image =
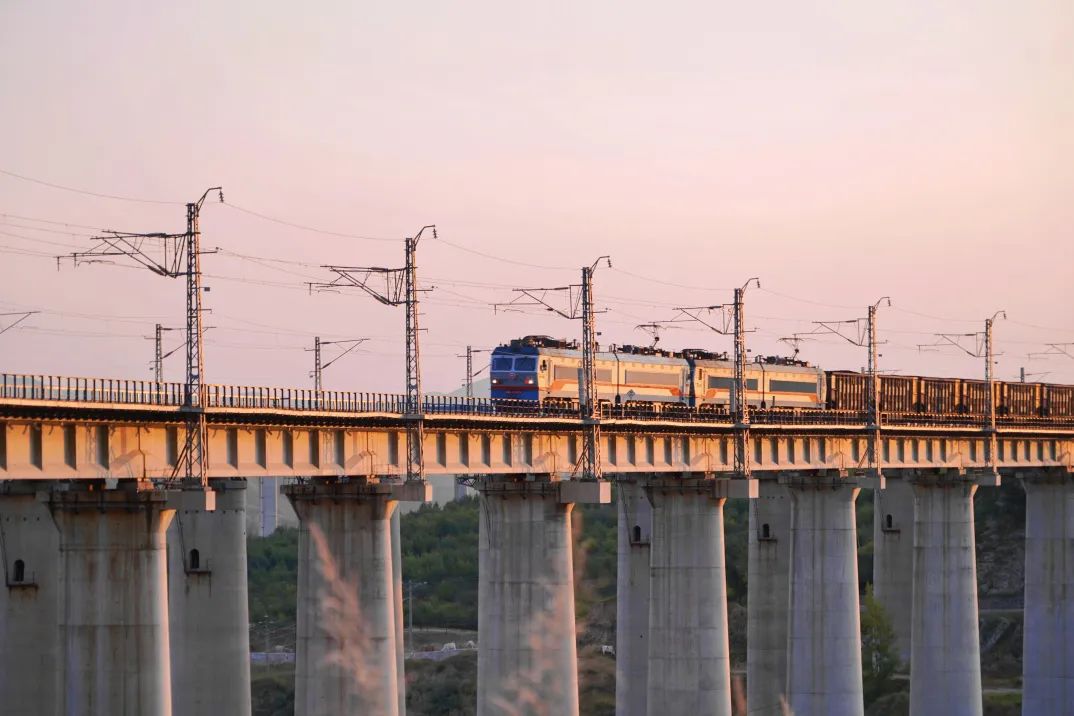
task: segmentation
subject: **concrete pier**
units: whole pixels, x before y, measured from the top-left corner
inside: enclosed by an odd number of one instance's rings
[[[1023,715],[1057,716],[1069,713],[1074,706],[1074,477],[1067,473],[1040,470],[1022,477],[1026,495],[1026,530],[1023,677]]]
[[[776,479],[760,479],[758,498],[751,501],[749,512],[747,619],[747,713],[751,716],[784,716],[786,699],[791,510],[791,499],[785,487],[779,485]]]
[[[862,716],[864,711],[861,659],[859,596],[855,515],[855,502],[859,489],[838,479],[805,477],[790,479],[787,484],[792,503],[790,569],[788,664],[788,705],[794,716]]]
[[[651,552],[650,635],[648,689],[648,713],[691,714],[718,716],[731,716],[729,641],[728,637],[723,509],[726,498],[714,495],[714,480],[651,480],[646,489],[653,506],[653,532]]]
[[[911,486],[906,480],[888,477],[885,489],[874,489],[874,555],[873,570],[874,596],[884,608],[890,618],[896,635],[898,652],[904,664],[909,664],[910,659],[912,623],[911,619],[913,586],[913,553],[914,495]]]
[[[607,502],[610,496],[609,483],[530,481],[507,477],[483,479],[477,486],[480,496],[479,575],[479,624],[477,716],[498,716],[512,714],[548,714],[575,716],[579,713],[571,518],[574,502]]]
[[[101,489],[101,484],[71,484],[68,491],[53,490],[48,503],[59,531],[64,604],[59,622],[63,656],[59,712],[105,716],[167,716],[172,713],[165,544],[165,534],[174,512],[167,508],[164,492],[138,489],[134,483],[115,489]]]
[[[298,582],[295,716],[332,716],[336,714],[363,713],[399,716],[399,693],[395,590],[391,520],[397,504],[390,485],[371,481],[340,482],[330,479],[311,483],[290,485],[284,489],[300,518]]]
[[[649,646],[650,574],[650,549],[652,529],[652,512],[651,505],[641,486],[635,481],[622,480],[616,483],[618,512],[616,675],[616,716],[644,716],[648,713],[647,704]]]
[[[169,604],[173,711],[184,716],[207,716],[224,713],[240,716],[251,714],[249,622],[246,538],[246,482],[242,480],[222,480],[211,482],[216,498],[216,510],[205,511],[205,494],[200,490],[180,490],[168,496],[176,511],[168,531]]]
[[[61,589],[59,574],[59,536],[46,504],[38,500],[34,490],[41,489],[42,484],[0,481],[0,556],[4,581],[0,589],[0,711],[10,716],[35,716],[56,713],[58,692],[62,686],[57,677],[61,659],[58,621]]]
[[[392,567],[393,602],[395,613],[395,644],[396,650],[398,706],[400,716],[404,716],[406,712],[405,693],[405,645],[403,605],[401,532],[401,516],[399,510],[393,510],[391,518]]]
[[[963,477],[927,473],[912,479],[915,501],[910,712],[917,716],[981,716],[982,701],[973,503],[976,485]]]

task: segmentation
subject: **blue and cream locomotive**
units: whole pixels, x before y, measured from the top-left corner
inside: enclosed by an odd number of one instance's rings
[[[633,346],[611,346],[608,350],[598,351],[595,362],[597,396],[602,403],[633,409],[664,412],[695,408],[702,412],[726,412],[731,401],[734,371],[729,356],[695,349],[672,352],[654,348]],[[576,342],[542,336],[527,336],[496,348],[491,357],[491,395],[494,400],[529,400],[553,407],[577,407],[582,353]],[[763,358],[749,364],[746,370],[746,397],[750,406],[773,408],[822,408],[824,404],[824,373],[804,362],[781,358]]]

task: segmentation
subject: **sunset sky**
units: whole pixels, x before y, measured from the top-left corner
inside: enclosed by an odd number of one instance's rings
[[[933,3],[321,2],[53,3],[6,0],[0,6],[0,312],[41,311],[0,337],[0,372],[150,378],[153,325],[183,326],[184,282],[119,265],[58,266],[54,256],[90,247],[95,228],[179,232],[185,227],[185,204],[219,183],[227,204],[206,202],[202,224],[206,279],[208,382],[308,386],[313,337],[372,339],[324,374],[328,389],[402,390],[403,313],[358,294],[308,293],[305,283],[331,278],[320,264],[402,266],[404,237],[433,222],[442,240],[424,239],[418,251],[423,303],[425,388],[450,391],[462,383],[465,345],[486,348],[523,334],[580,335],[580,325],[543,312],[494,312],[490,304],[512,300],[514,287],[560,286],[579,281],[579,267],[609,253],[614,266],[595,275],[602,343],[646,343],[636,324],[673,317],[675,307],[724,303],[749,276],[761,280],[746,296],[754,354],[787,353],[779,338],[815,330],[812,321],[856,319],[882,295],[893,299],[881,312],[882,367],[906,373],[982,376],[984,362],[954,350],[919,351],[939,333],[973,333],[1000,308],[1009,318],[997,323],[998,378],[1015,379],[1021,366],[1045,381],[1074,383],[1074,357],[1027,358],[1058,342],[1074,353],[1074,3],[1043,0]],[[866,352],[829,335],[801,343],[802,356],[827,368],[859,368]],[[728,349],[731,339],[688,325],[664,333],[662,346]],[[182,380],[181,350],[166,362],[167,379]],[[171,332],[165,351],[182,342]]]

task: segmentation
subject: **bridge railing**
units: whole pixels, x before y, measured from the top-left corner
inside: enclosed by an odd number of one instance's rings
[[[158,383],[151,381],[99,378],[86,378],[0,373],[0,397],[10,399],[104,403],[116,403],[136,405],[182,406],[186,387],[180,383]]]
[[[186,403],[186,389],[184,383],[0,373],[0,399],[8,399],[178,407]],[[412,412],[404,394],[345,391],[317,391],[310,389],[208,384],[202,387],[202,405],[208,408],[223,408],[350,413],[379,413],[402,416]],[[424,397],[420,412],[427,416],[490,416],[500,417],[578,419],[578,409],[568,404],[553,404],[534,401],[428,395]],[[646,420],[729,424],[734,421],[724,408],[716,406],[691,407],[683,405],[640,404],[618,405],[602,401],[598,412],[602,420]],[[754,408],[749,412],[753,425],[866,424],[868,416],[862,411],[781,407],[764,409]],[[983,428],[981,416],[965,414],[914,413],[885,413],[881,420],[885,427],[939,425]],[[1074,426],[1073,417],[1001,415],[997,419],[997,425],[1011,427]]]

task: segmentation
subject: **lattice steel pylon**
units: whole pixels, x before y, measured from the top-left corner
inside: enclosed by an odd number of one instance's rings
[[[472,346],[467,345],[465,357],[466,361],[465,394],[467,398],[473,398],[473,383],[474,379],[473,366],[473,351]]]
[[[172,331],[177,329],[163,326],[160,323],[156,324],[153,338],[154,342],[154,359],[153,364],[154,380],[158,385],[164,383],[163,365],[163,361],[182,348],[185,347],[185,343],[179,345],[166,353],[163,350],[163,333]]]
[[[202,307],[202,275],[200,267],[200,209],[208,190],[198,202],[187,204],[186,317],[186,389],[184,409],[188,411],[186,451],[186,484],[191,485],[195,482],[207,487],[205,452],[208,441],[202,390],[204,371]]]
[[[855,346],[866,347],[868,351],[867,375],[869,383],[866,398],[867,417],[870,437],[868,451],[868,458],[875,477],[882,477],[883,469],[880,446],[882,423],[881,400],[881,388],[878,363],[878,347],[880,343],[878,339],[877,312],[881,305],[891,306],[891,298],[885,296],[868,307],[863,327],[863,319],[853,319],[842,321],[814,321],[818,329],[842,338]],[[853,336],[845,335],[838,327],[848,324],[857,328]]]
[[[983,430],[988,438],[989,446],[989,464],[993,472],[998,474],[998,445],[996,417],[995,357],[993,339],[993,325],[997,318],[1007,318],[1005,311],[1001,310],[986,320],[983,332],[960,334],[936,334],[940,341],[937,345],[952,345],[972,357],[983,358],[985,362],[985,382],[987,386],[987,411]],[[969,338],[974,340],[975,348],[972,350],[963,345],[958,339]]]
[[[745,337],[744,295],[750,284],[760,287],[759,278],[753,277],[745,282],[742,287],[734,289],[734,299],[730,307],[724,304],[705,306],[675,308],[684,318],[670,322],[679,322],[687,319],[697,322],[722,335],[733,335],[734,339],[733,366],[733,387],[730,406],[734,425],[735,438],[734,465],[735,476],[749,477],[752,469],[750,451],[749,412],[745,372],[747,351]],[[720,325],[713,324],[700,316],[702,311],[719,311],[722,318]]]
[[[750,279],[740,288],[736,288],[734,294],[734,337],[735,423],[736,442],[735,461],[735,472],[743,478],[751,475],[750,435],[749,426],[750,422],[745,373],[746,356],[744,304],[744,295],[751,282],[760,288],[759,279],[755,277]]]
[[[431,228],[434,240],[438,237],[436,225],[425,225],[414,236],[405,238],[405,263],[403,268],[328,266],[323,267],[337,275],[332,281],[309,283],[310,289],[331,290],[347,287],[359,288],[384,305],[405,307],[405,325],[406,341],[405,370],[406,396],[403,419],[406,425],[407,445],[406,480],[424,480],[424,438],[423,399],[420,364],[419,294],[425,291],[418,286],[416,254],[418,245],[424,231]],[[383,279],[383,288],[370,284],[374,278]]]
[[[323,371],[342,358],[357,348],[368,339],[364,338],[330,341],[322,341],[319,335],[314,338],[314,346],[312,350],[314,354],[314,367],[310,374],[313,379],[315,392],[319,394],[323,389]],[[326,363],[322,362],[322,347],[326,345],[348,344],[348,347]]]
[[[163,383],[163,363],[162,340],[162,335],[163,327],[158,322],[155,326],[154,343],[155,341],[154,362],[154,376],[155,382],[158,386]]]
[[[473,355],[476,353],[483,353],[490,352],[486,349],[474,349],[471,345],[467,345],[465,354],[457,354],[456,357],[464,357],[466,365],[465,382],[465,394],[467,398],[474,398],[474,381],[475,377],[484,371],[490,366],[486,365],[475,372],[473,368]]]
[[[988,415],[989,423],[987,429],[989,435],[990,449],[990,461],[994,470],[998,470],[997,463],[998,440],[997,435],[996,417],[994,348],[993,343],[993,325],[996,318],[1001,315],[1006,319],[1006,313],[1001,310],[985,321],[984,344],[985,360],[986,364],[985,377],[988,387]]]
[[[94,239],[101,243],[89,251],[69,254],[75,264],[96,262],[115,257],[125,257],[159,275],[171,278],[186,277],[186,375],[184,399],[181,409],[186,421],[186,438],[172,475],[173,480],[182,472],[184,487],[208,487],[206,464],[207,429],[205,421],[203,384],[204,372],[202,305],[202,284],[199,215],[205,200],[211,192],[217,191],[222,204],[223,200],[222,187],[211,187],[195,202],[186,204],[186,231],[180,234],[164,233],[135,233],[111,231]],[[147,251],[147,243],[159,242],[159,256]]]
[[[581,284],[543,288],[526,288],[514,289],[520,295],[510,303],[494,304],[494,308],[510,310],[527,306],[539,306],[564,318],[582,321],[582,363],[579,380],[579,412],[582,425],[583,444],[578,466],[583,480],[602,480],[600,414],[596,383],[595,363],[597,348],[595,318],[596,313],[592,277],[597,268],[603,261],[610,268],[610,256],[599,256],[590,266],[582,266]],[[548,292],[566,292],[568,297],[566,311],[545,299]]]
[[[592,277],[600,258],[593,265],[582,268],[581,305],[583,333],[582,344],[582,362],[583,384],[580,392],[583,433],[583,445],[581,469],[583,480],[598,480],[602,477],[600,417],[598,407],[598,396],[596,386],[596,371],[595,362],[597,348]]]
[[[407,480],[424,479],[424,448],[423,397],[420,364],[419,311],[416,254],[421,232],[406,239],[405,254],[405,286],[406,298],[404,303],[406,314],[405,328],[406,338],[406,384],[407,392],[404,419],[407,426],[408,443],[407,450]],[[435,240],[437,230],[432,226]]]

